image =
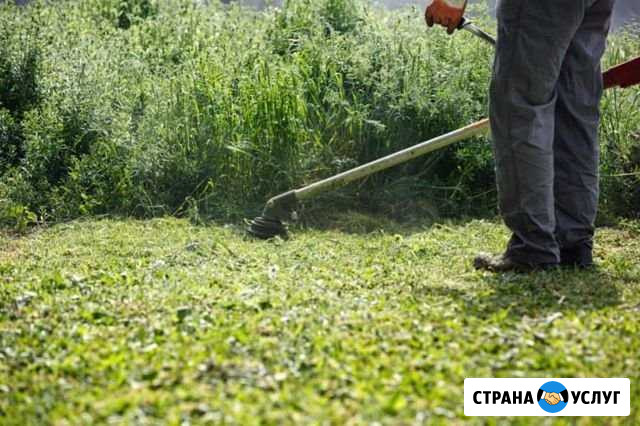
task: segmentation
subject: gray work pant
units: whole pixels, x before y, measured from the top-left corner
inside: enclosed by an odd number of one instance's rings
[[[500,210],[506,224],[513,234],[505,254],[517,261],[527,263],[558,263],[560,258],[560,251],[592,246],[598,198],[598,146],[599,102],[603,91],[600,63],[605,47],[614,0],[501,0],[498,7],[498,40],[490,93],[490,113]]]

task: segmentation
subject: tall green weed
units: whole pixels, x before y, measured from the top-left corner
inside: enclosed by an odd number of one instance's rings
[[[56,220],[101,213],[144,216],[199,213],[210,217],[229,218],[255,211],[268,196],[344,170],[462,126],[485,116],[492,49],[465,32],[450,38],[442,31],[426,30],[419,10],[382,11],[359,0],[289,0],[283,7],[260,12],[233,5],[212,4],[206,7],[187,0],[89,1],[36,2],[25,8],[0,4],[0,139],[3,147],[0,163],[0,214],[4,222]],[[410,162],[331,195],[333,201],[380,210],[389,205],[421,210],[416,200],[432,200],[427,210],[437,207],[441,214],[494,212],[495,198],[491,150],[486,138],[477,138]],[[608,95],[604,102],[603,137],[603,175],[603,205],[614,214],[634,215],[640,211],[629,195],[635,190],[633,134],[638,130],[637,89]],[[608,62],[629,58],[640,43],[631,37],[615,36]]]

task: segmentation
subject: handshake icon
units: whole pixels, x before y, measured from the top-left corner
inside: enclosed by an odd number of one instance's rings
[[[548,392],[543,392],[542,397],[539,399],[544,399],[547,403],[551,405],[555,405],[564,400],[562,395],[558,393],[554,392],[546,393]]]

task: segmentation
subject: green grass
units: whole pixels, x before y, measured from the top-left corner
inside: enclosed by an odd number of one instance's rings
[[[632,415],[628,418],[558,420],[567,424],[638,424],[640,329],[640,223],[630,222],[616,229],[599,229],[595,253],[600,269],[589,272],[566,270],[526,275],[496,275],[474,271],[469,263],[478,249],[499,252],[508,236],[499,224],[483,221],[404,225],[347,215],[334,228],[297,230],[290,241],[260,242],[246,239],[238,226],[196,226],[179,219],[77,221],[37,230],[23,237],[0,236],[0,424],[42,424],[226,422],[231,424],[336,423],[359,424],[377,421],[385,424],[485,422],[464,418],[462,402],[463,380],[467,377],[626,377],[632,378]],[[508,422],[527,424],[540,421],[521,417]]]
[[[281,9],[254,10],[212,2],[208,7],[189,0],[117,0],[35,1],[26,9],[0,3],[0,241],[0,424],[188,423],[463,423],[462,388],[465,376],[639,377],[640,222],[627,222],[598,234],[599,270],[499,276],[473,271],[469,263],[478,249],[499,252],[508,238],[505,230],[491,221],[421,223],[417,217],[493,215],[495,191],[491,150],[486,138],[469,141],[401,166],[306,205],[303,217],[312,224],[323,218],[334,225],[297,230],[292,241],[259,242],[247,240],[239,226],[194,225],[184,219],[97,220],[95,216],[216,218],[233,222],[276,193],[317,180],[485,117],[492,49],[465,32],[449,38],[443,31],[426,30],[420,10],[383,11],[360,0],[291,0]],[[602,218],[607,223],[638,215],[640,89],[608,91],[602,103]],[[637,56],[638,38],[623,32],[611,37],[605,66]],[[326,217],[326,204],[340,211],[355,208],[406,221],[404,225],[359,213]],[[634,410],[630,419],[581,419],[578,423],[640,423]],[[640,400],[634,384],[632,401]],[[91,220],[68,222],[83,215]]]

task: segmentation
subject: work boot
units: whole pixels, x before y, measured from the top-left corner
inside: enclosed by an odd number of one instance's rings
[[[566,249],[561,249],[560,254],[560,265],[567,267],[576,267],[582,269],[586,269],[594,267],[591,247],[584,245]]]
[[[558,266],[554,264],[546,264],[524,263],[518,262],[506,255],[494,256],[482,253],[474,258],[474,267],[478,270],[485,270],[493,272],[506,272],[527,273],[537,271],[550,269]]]

